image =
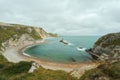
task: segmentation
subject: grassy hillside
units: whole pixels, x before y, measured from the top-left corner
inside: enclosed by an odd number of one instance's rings
[[[120,61],[112,64],[103,64],[98,67],[95,69],[94,69],[87,71],[86,72],[80,79],[81,80],[120,80]]]
[[[29,70],[32,64],[32,62],[26,62],[12,63],[7,61],[1,53],[0,54],[0,80],[77,80],[77,79],[70,76],[70,74],[63,71],[58,71],[48,70],[41,67],[39,69],[32,73],[28,73]],[[15,40],[15,39],[19,39],[22,34],[29,34],[32,38],[36,40],[41,39],[42,39],[40,35],[38,35],[38,33],[33,29],[35,28],[30,27],[28,28],[29,27],[22,25],[11,24],[7,25],[0,25],[0,47],[0,49],[2,45],[1,44],[3,42],[4,42],[9,39],[12,38]],[[30,28],[33,30],[31,32],[29,29]]]
[[[33,30],[29,33],[28,27],[26,26],[14,25],[6,26],[0,25],[0,35],[1,39],[0,37],[0,43],[7,40],[11,38],[15,38],[14,39],[18,38],[23,34],[29,34],[32,38],[37,39],[41,39],[41,38],[34,29],[35,28],[29,27]],[[18,36],[15,36],[16,35]]]
[[[70,74],[63,71],[58,70],[56,71],[51,70],[47,69],[45,69],[41,67],[39,69],[32,73],[28,73],[29,70],[32,64],[32,62],[25,62],[23,61],[18,63],[14,63],[8,62],[0,52],[0,80],[78,80],[70,75]],[[104,63],[106,64],[101,65],[95,69],[94,69],[87,71],[86,72],[79,80],[119,80],[120,78],[120,62],[115,62],[117,63],[110,64]],[[29,28],[28,27],[23,25],[9,24],[10,25],[6,24],[8,25],[0,25],[0,49],[1,47],[1,43],[11,38],[15,39],[14,40],[19,38],[22,34],[29,34],[33,39],[37,40],[42,38],[34,29],[34,28],[29,26]],[[104,36],[98,40],[95,44],[96,45],[100,45],[102,43],[102,45],[105,47],[112,44],[117,45],[119,45],[120,44],[119,39],[120,37],[114,39],[113,37],[109,38],[109,35],[111,36],[111,35],[115,36],[113,35],[115,34],[110,34],[107,36]],[[57,34],[56,34],[52,34],[50,35],[57,36]],[[32,31],[29,29],[30,28],[32,29]],[[115,37],[117,37],[116,35]],[[105,42],[103,43],[101,42]]]
[[[104,36],[97,40],[95,44],[96,46],[99,45],[105,48],[106,47],[112,45],[120,45],[120,32],[118,33],[111,33]]]
[[[28,28],[27,26],[18,25],[12,24],[8,25],[0,25],[0,47],[1,47],[1,43],[4,42],[9,39],[12,38],[15,40],[15,39],[19,39],[22,34],[29,34],[33,39],[37,40],[38,39],[42,39],[42,37],[38,35],[38,34],[33,27],[30,27]],[[30,33],[29,29],[30,28],[32,31]],[[0,48],[0,49],[1,49],[2,48]]]
[[[57,70],[59,71],[48,70],[50,69],[45,69],[41,67],[39,69],[32,73],[28,73],[28,71],[30,68],[32,64],[32,62],[21,62],[14,64],[16,63],[11,63],[6,60],[1,54],[0,57],[0,80],[9,80],[7,79],[12,80],[77,80],[77,79],[72,77],[71,75],[70,77],[70,74],[63,71]]]
[[[116,33],[111,33],[103,36],[99,39],[97,40],[95,44],[92,53],[93,51],[93,54],[101,55],[99,56],[101,57],[103,62],[105,63],[103,64],[102,64],[95,69],[94,69],[87,71],[86,72],[81,78],[80,80],[120,80],[120,32]],[[101,56],[102,54],[102,58]]]
[[[78,80],[70,75],[70,74],[63,71],[57,70],[59,71],[48,70],[50,69],[45,69],[41,67],[39,69],[32,73],[28,73],[28,71],[30,68],[32,64],[32,62],[21,62],[14,64],[16,63],[11,63],[6,60],[1,54],[0,57],[0,80],[9,80],[7,79],[12,80]]]

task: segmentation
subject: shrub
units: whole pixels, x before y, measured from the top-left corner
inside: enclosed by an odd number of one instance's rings
[[[11,75],[15,75],[23,73],[27,73],[30,68],[32,63],[30,62],[22,62],[24,61],[17,63],[9,66],[3,70],[3,73],[6,74]]]

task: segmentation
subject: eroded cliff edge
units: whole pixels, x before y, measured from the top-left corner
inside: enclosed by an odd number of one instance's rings
[[[5,49],[6,48],[11,45],[14,44],[16,44],[16,45],[14,46],[20,45],[26,41],[33,42],[42,40],[47,37],[55,37],[53,36],[49,33],[48,33],[43,29],[40,27],[31,26],[16,24],[12,24],[4,23],[0,23],[0,50],[4,51]],[[19,43],[21,44],[17,44],[15,43]]]
[[[103,60],[113,59],[111,60],[115,59],[113,60],[119,60],[120,58],[120,32],[117,33],[112,33],[105,35],[100,38],[95,42],[94,47],[86,51],[90,52],[88,53],[93,53],[93,55],[91,54],[93,57],[93,58],[99,60],[97,59],[101,60],[105,61]]]
[[[87,50],[88,53],[92,55],[92,57],[96,60],[94,61],[98,61],[100,64],[97,68],[86,71],[84,75],[79,79],[82,80],[119,80],[120,78],[120,32],[116,33],[111,33],[103,36],[96,41],[93,48]]]
[[[72,80],[77,80],[77,79],[73,77],[69,74],[68,73],[63,71],[59,71],[49,70],[44,68],[40,66],[39,67],[38,69],[31,73],[27,73],[33,68],[31,67],[36,67],[36,65],[33,65],[34,63],[35,62],[21,61],[17,63],[15,63],[8,61],[8,59],[3,56],[4,53],[3,52],[7,50],[5,49],[10,49],[8,48],[12,46],[16,47],[13,49],[17,50],[15,49],[19,47],[22,45],[22,46],[27,44],[26,43],[30,44],[32,41],[32,43],[36,43],[43,40],[46,37],[56,37],[57,35],[58,34],[54,34],[48,33],[41,28],[36,27],[34,26],[30,26],[15,24],[1,23],[0,21],[0,80],[30,80],[30,79],[33,80],[50,80],[48,79],[57,80],[65,80],[69,77]],[[16,57],[13,54],[14,58]],[[9,51],[8,53],[10,53]]]

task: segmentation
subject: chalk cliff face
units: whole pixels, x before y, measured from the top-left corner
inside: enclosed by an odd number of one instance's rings
[[[103,36],[100,38],[98,40],[94,45],[93,49],[92,50],[93,53],[98,55],[103,59],[107,59],[111,58],[116,59],[120,59],[120,32],[118,33],[114,33],[108,34],[104,36]]]
[[[19,45],[28,41],[30,42],[31,40],[31,42],[34,41],[38,41],[43,39],[49,36],[49,35],[46,31],[41,28],[37,27],[24,25],[14,24],[0,23],[0,50],[3,50],[3,45],[4,47],[4,48],[13,44],[13,43],[17,45],[17,44],[15,43],[19,43],[18,46]]]
[[[39,35],[40,36],[42,37],[40,38],[44,38],[49,36],[49,35],[46,31],[41,28],[34,28],[35,30]]]
[[[16,35],[21,34],[19,35],[26,33],[32,36],[33,38],[33,35],[38,37],[39,35],[39,38],[44,38],[48,36],[49,35],[46,31],[39,27],[31,26],[26,25],[14,24],[0,23],[0,28],[3,33],[3,31],[8,32],[6,34],[9,32],[13,33],[17,32],[16,33]],[[8,31],[8,30],[9,30],[10,31]],[[14,32],[14,31],[15,31],[15,32]]]

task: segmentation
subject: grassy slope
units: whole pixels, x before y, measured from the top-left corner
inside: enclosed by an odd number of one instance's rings
[[[0,56],[0,80],[9,80],[7,79],[12,80],[77,80],[77,79],[70,76],[70,74],[63,71],[55,71],[47,69],[45,69],[41,67],[39,69],[32,73],[28,73],[29,68],[30,69],[32,62],[21,62],[14,64],[16,63],[11,63],[6,60],[1,54]]]
[[[98,80],[99,77],[106,77],[110,79],[111,80],[120,80],[120,61],[112,64],[104,64],[99,66],[98,68],[87,71],[86,72],[81,78],[80,80]]]
[[[32,28],[32,32],[29,34],[28,29],[28,27],[24,26],[24,27],[19,25],[17,26],[14,25],[12,26],[7,27],[9,26],[0,26],[0,38],[1,36],[0,42],[1,44],[1,42],[6,40],[12,37],[13,38],[15,38],[14,35],[18,35],[18,37],[22,35],[23,34],[27,33],[28,34],[34,38],[35,39],[40,39],[42,38],[38,35],[37,34],[35,30],[31,27]]]
[[[22,62],[15,64],[7,61],[1,54],[0,52],[0,80],[9,80],[7,79],[12,80],[77,80],[77,79],[70,76],[69,73],[67,73],[63,71],[57,71],[47,70],[41,67],[33,73],[27,73],[32,63],[33,62]],[[107,64],[99,66],[98,68],[87,71],[86,72],[81,78],[80,80],[86,80],[87,77],[87,80],[95,80],[96,77],[105,76],[112,78],[110,79],[113,80],[119,80],[120,76],[120,70],[119,65],[120,67],[120,62],[116,63],[111,65]],[[28,33],[26,27],[23,27],[19,25],[13,25],[16,26],[20,26],[21,28],[22,29],[18,30],[14,28],[11,26],[12,27],[7,27],[7,30],[0,27],[0,43],[1,43],[8,39],[12,37],[14,38],[13,34],[14,35],[16,34],[20,36],[21,35],[25,33]],[[36,35],[34,31],[30,34],[34,39],[42,39],[37,35]]]
[[[80,80],[98,80],[98,79],[98,78],[103,77],[110,78],[108,79],[104,79],[107,80],[120,80],[120,61],[117,62],[112,64],[108,64],[106,63],[99,66],[98,68],[87,71],[86,72],[81,78]],[[96,45],[100,45],[105,48],[106,47],[110,46],[111,45],[120,45],[120,32],[118,33],[114,33],[108,34],[104,36],[103,35],[100,39],[99,38],[95,44]],[[101,80],[103,79],[99,79],[100,80]]]
[[[71,77],[69,74],[63,71],[57,71],[47,70],[41,67],[33,73],[28,73],[29,68],[30,69],[32,62],[20,62],[15,64],[15,63],[8,62],[1,54],[0,52],[0,80],[9,80],[7,79],[12,80],[76,80],[76,78]],[[12,38],[16,39],[17,38],[13,36],[17,34],[18,35],[18,39],[22,34],[28,33],[27,28],[27,27],[19,25],[14,25],[12,26],[0,26],[0,46],[1,48],[1,43],[7,40],[12,37]],[[34,29],[31,33],[28,34],[30,35],[35,39],[41,39],[41,37],[36,34],[36,33]],[[19,28],[21,29],[18,29]]]
[[[106,47],[112,45],[120,45],[120,39],[119,35],[120,37],[120,32],[118,33],[111,33],[104,36],[103,36],[96,41],[95,44],[96,45],[100,45],[105,48]],[[102,43],[102,44],[101,45],[101,43]]]

